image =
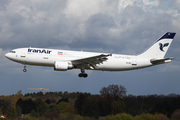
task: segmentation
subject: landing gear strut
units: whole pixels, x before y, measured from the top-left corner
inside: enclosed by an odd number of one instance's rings
[[[25,64],[24,67],[23,72],[26,72],[27,71],[26,66]]]
[[[88,77],[88,74],[85,73],[85,68],[83,66],[81,69],[81,73],[77,76],[81,77],[85,77],[84,78]]]

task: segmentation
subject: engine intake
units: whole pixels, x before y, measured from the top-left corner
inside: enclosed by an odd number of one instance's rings
[[[54,70],[57,71],[67,71],[68,69],[72,69],[73,67],[73,66],[72,62],[68,61],[55,61],[54,64]]]

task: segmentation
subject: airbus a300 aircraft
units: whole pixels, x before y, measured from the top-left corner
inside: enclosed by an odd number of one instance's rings
[[[47,66],[54,67],[54,70],[59,71],[66,71],[70,69],[81,69],[81,73],[77,76],[81,77],[85,77],[89,76],[85,73],[85,69],[97,70],[106,71],[122,71],[138,69],[152,66],[165,63],[170,63],[173,58],[164,58],[165,55],[176,33],[167,32],[154,43],[151,47],[141,54],[137,55],[126,55],[118,54],[100,53],[90,52],[76,51],[60,50],[52,49],[34,48],[28,47],[30,48],[22,48],[11,50],[9,53],[5,54],[6,58],[24,65],[24,67],[23,71],[26,72],[26,65]]]

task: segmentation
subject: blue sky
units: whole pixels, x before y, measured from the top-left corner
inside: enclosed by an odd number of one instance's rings
[[[161,94],[167,95],[172,93],[179,94],[180,88],[179,86],[180,82],[180,54],[180,34],[179,36],[180,26],[179,22],[180,20],[180,2],[177,0],[169,1],[169,2],[162,0],[128,0],[124,1],[120,0],[90,0],[54,0],[53,2],[48,0],[33,0],[29,1],[19,0],[1,0],[0,3],[0,71],[0,95],[7,95],[16,94],[18,90],[22,90],[22,94],[39,91],[27,90],[27,88],[49,88],[49,91],[88,92],[95,94],[99,94],[100,89],[109,85],[115,84],[125,86],[128,94],[136,95]],[[30,47],[52,48],[72,50],[77,50],[123,54],[137,54],[142,52],[161,36],[166,32],[175,32],[177,33],[165,57],[176,57],[171,63],[138,70],[118,72],[86,71],[89,75],[88,78],[84,79],[77,77],[81,70],[72,70],[65,72],[58,72],[48,67],[27,66],[27,73],[22,72],[23,65],[11,61],[5,58],[3,55],[12,49],[32,46]]]

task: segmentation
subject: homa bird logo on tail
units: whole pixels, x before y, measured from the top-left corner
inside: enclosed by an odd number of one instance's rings
[[[159,43],[159,46],[161,47],[159,47],[161,51],[165,52],[164,51],[163,48],[168,46],[170,44],[168,43],[164,43],[166,44]]]

